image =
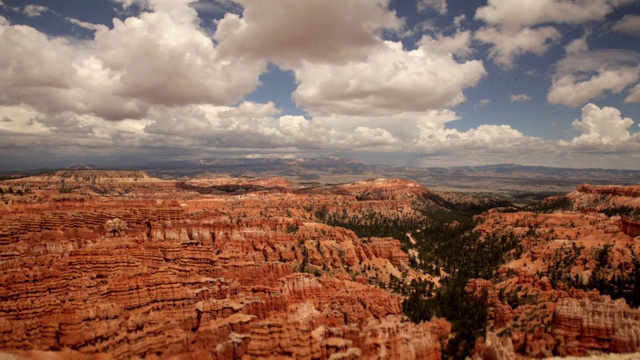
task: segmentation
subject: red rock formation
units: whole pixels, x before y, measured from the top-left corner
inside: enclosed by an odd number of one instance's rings
[[[339,192],[343,191],[347,194],[354,196],[360,201],[381,200],[396,200],[412,198],[428,192],[426,188],[413,181],[402,179],[377,179],[373,180],[364,180],[334,187],[335,191]]]
[[[576,190],[579,192],[587,194],[607,195],[612,196],[620,196],[638,198],[640,197],[640,186],[596,186],[588,184],[583,184],[578,186]]]
[[[620,230],[627,235],[631,237],[636,237],[640,236],[640,223],[636,223],[629,220],[623,217],[620,221]]]
[[[619,216],[608,217],[601,211],[622,206],[633,208],[640,207],[639,187],[596,187],[585,185],[567,196],[573,203],[573,210],[556,211],[552,213],[518,212],[505,212],[495,209],[476,217],[478,224],[474,231],[489,239],[504,237],[518,240],[518,247],[507,256],[508,262],[498,270],[493,281],[475,280],[468,282],[467,291],[477,297],[488,293],[489,317],[489,337],[476,347],[476,353],[491,358],[521,356],[546,357],[554,355],[583,355],[595,352],[638,352],[640,321],[636,309],[630,309],[624,300],[611,301],[608,296],[602,296],[596,291],[578,290],[570,286],[582,287],[595,286],[588,282],[597,274],[599,281],[622,280],[628,281],[634,273],[640,247],[631,228],[625,229]]]
[[[291,356],[298,355],[302,358],[351,357],[373,357],[437,359],[440,353],[439,335],[446,337],[451,330],[445,321],[415,325],[402,319],[401,297],[366,283],[375,273],[364,265],[380,264],[379,281],[384,282],[389,273],[405,272],[408,259],[397,240],[388,238],[360,239],[347,229],[316,223],[312,210],[325,205],[331,212],[346,209],[348,214],[378,211],[382,214],[416,214],[400,190],[409,183],[393,180],[357,185],[358,191],[370,186],[377,200],[359,201],[354,195],[294,194],[289,183],[281,179],[253,180],[247,182],[270,190],[238,194],[212,195],[175,187],[177,182],[154,179],[137,172],[70,171],[11,181],[14,185],[31,189],[31,193],[0,209],[0,348],[28,357],[94,355],[98,358],[208,358],[219,359]],[[233,180],[212,179],[188,182],[192,185],[202,187],[233,184]],[[128,225],[115,231],[105,225],[117,217]]]
[[[563,343],[559,348],[559,355],[584,355],[590,351],[597,350],[609,352],[627,353],[640,351],[640,310],[630,308],[624,300],[613,301],[607,296],[593,296],[582,299],[565,298],[560,300],[554,316],[555,333],[563,339]]]

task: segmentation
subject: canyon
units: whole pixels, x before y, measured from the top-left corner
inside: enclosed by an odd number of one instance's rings
[[[141,172],[70,171],[4,182],[0,226],[0,347],[29,357],[29,351],[71,351],[114,358],[248,358],[298,358],[302,359],[376,357],[439,359],[441,338],[449,335],[451,329],[443,319],[417,325],[402,319],[401,297],[369,283],[374,279],[382,284],[393,274],[409,273],[421,276],[407,266],[408,258],[396,238],[358,238],[352,231],[316,222],[312,211],[320,206],[360,213],[367,208],[383,215],[417,215],[404,191],[408,182],[401,180],[384,181],[378,188],[366,184],[314,190],[307,194],[293,194],[292,185],[280,178],[250,180],[223,178],[194,180],[182,183],[151,178]],[[359,203],[355,194],[372,188],[371,201]]]
[[[640,311],[629,303],[635,288],[608,291],[594,280],[628,280],[639,271],[637,255],[640,248],[635,217],[640,206],[640,187],[581,186],[566,196],[551,198],[530,209],[511,208],[499,200],[460,194],[435,192],[415,182],[401,178],[365,180],[342,184],[305,186],[282,178],[214,177],[159,179],[140,171],[62,170],[0,182],[0,351],[15,358],[71,358],[120,359],[138,358],[259,359],[353,359],[358,358],[441,359],[456,332],[449,320],[435,316],[416,324],[403,315],[406,295],[390,286],[399,280],[406,286],[419,280],[441,286],[448,274],[418,270],[419,252],[412,248],[411,238],[381,230],[357,233],[356,225],[377,229],[397,227],[410,235],[431,222],[429,213],[477,209],[472,232],[485,241],[497,237],[517,239],[518,247],[506,253],[491,279],[471,279],[465,288],[466,296],[487,303],[487,327],[472,351],[473,358],[503,358],[587,355],[599,352],[632,353],[640,350]],[[611,212],[618,208],[624,215]]]

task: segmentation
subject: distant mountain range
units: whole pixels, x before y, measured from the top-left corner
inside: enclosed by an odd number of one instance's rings
[[[291,181],[323,184],[340,183],[373,178],[408,178],[433,189],[481,194],[501,195],[512,200],[523,197],[533,199],[541,198],[545,196],[570,192],[578,185],[584,183],[597,184],[640,184],[640,171],[601,169],[579,169],[538,166],[526,166],[514,164],[503,164],[476,166],[438,167],[429,167],[425,168],[368,164],[353,159],[337,158],[314,158],[312,159],[208,159],[155,163],[137,168],[146,171],[152,176],[168,178],[224,176],[239,177],[261,177],[282,176]],[[3,177],[14,177],[49,171],[53,169],[38,169],[30,171],[6,173],[0,174]],[[106,167],[91,165],[74,166],[73,169],[103,169]]]

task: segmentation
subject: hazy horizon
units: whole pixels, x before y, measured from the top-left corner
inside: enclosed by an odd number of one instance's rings
[[[398,165],[370,162],[353,158],[331,157],[299,158],[256,158],[234,157],[227,157],[225,158],[191,159],[188,164],[181,160],[167,161],[156,161],[127,163],[126,161],[117,159],[106,163],[95,162],[71,163],[65,165],[53,166],[31,167],[27,168],[23,167],[0,169],[0,173],[49,171],[64,170],[81,170],[85,169],[96,170],[116,170],[130,171],[140,170],[144,171],[149,170],[158,170],[175,168],[177,164],[183,163],[185,170],[199,166],[206,168],[206,166],[214,167],[214,164],[205,165],[197,163],[216,162],[225,162],[229,164],[235,161],[242,163],[257,163],[271,161],[303,161],[326,160],[334,160],[342,162],[357,162],[366,166],[403,167],[422,169],[437,168],[451,169],[462,168],[478,168],[505,167],[511,166],[522,169],[531,168],[545,168],[563,170],[582,170],[623,171],[640,172],[640,170],[613,168],[591,167],[568,167],[537,165],[526,165],[514,163],[497,163],[477,165],[433,166]]]

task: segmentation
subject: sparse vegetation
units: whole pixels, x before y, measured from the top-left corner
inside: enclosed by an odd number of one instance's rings
[[[428,321],[434,316],[443,317],[452,323],[456,337],[450,340],[444,352],[445,356],[462,360],[469,355],[478,336],[484,336],[487,313],[486,301],[482,299],[473,299],[463,290],[471,278],[491,278],[496,268],[503,262],[504,256],[514,249],[520,240],[513,235],[497,236],[486,239],[471,231],[475,225],[471,217],[482,210],[453,211],[441,209],[422,209],[424,219],[412,218],[384,218],[372,212],[353,216],[338,212],[330,213],[326,207],[315,209],[314,216],[331,226],[341,226],[352,230],[361,238],[374,236],[383,237],[393,237],[400,240],[405,251],[411,248],[417,250],[418,256],[409,264],[435,276],[442,276],[441,281],[442,287],[437,288],[433,282],[414,280],[407,286],[402,279],[392,276],[389,282],[389,290],[408,296],[403,303],[403,311],[413,322]],[[412,237],[416,244],[412,243],[408,235]]]
[[[110,234],[115,237],[116,236],[121,236],[125,231],[129,229],[128,225],[125,221],[118,218],[116,218],[106,221],[106,222],[104,227],[108,234]]]
[[[535,204],[533,204],[525,208],[525,210],[532,211],[538,213],[551,213],[559,211],[566,211],[572,209],[572,203],[570,199],[564,196],[560,196],[556,197],[550,198]]]
[[[430,265],[435,263],[435,270],[441,270],[445,273],[441,279],[442,288],[436,289],[429,282],[416,281],[412,282],[408,297],[403,303],[404,312],[413,322],[428,321],[433,316],[444,317],[452,323],[456,337],[449,342],[445,355],[459,360],[468,356],[475,345],[475,340],[480,336],[484,336],[487,311],[486,300],[470,298],[464,289],[470,279],[475,278],[490,279],[499,265],[503,263],[505,255],[515,248],[519,240],[511,235],[483,238],[478,234],[471,231],[475,225],[468,216],[459,218],[456,226],[433,218],[450,219],[449,215],[436,216],[432,213],[430,226],[415,234],[420,262],[427,271]]]
[[[623,216],[635,221],[640,220],[640,208],[633,208],[629,206],[618,206],[614,207],[609,207],[600,211],[609,217],[614,216]]]

